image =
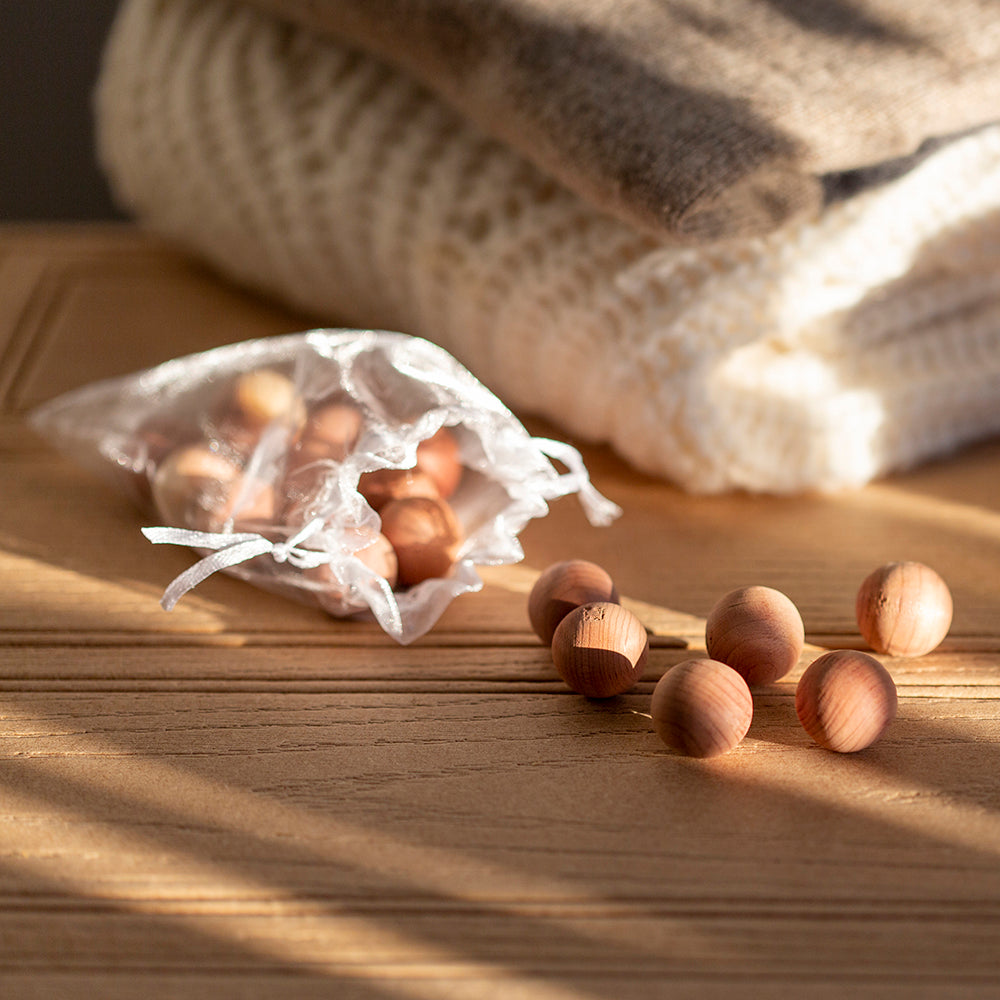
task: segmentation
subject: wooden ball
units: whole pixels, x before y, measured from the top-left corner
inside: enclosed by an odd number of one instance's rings
[[[357,550],[353,555],[377,575],[386,580],[392,588],[396,585],[398,566],[395,551],[387,538],[382,533],[376,533],[367,544]],[[314,580],[327,585],[333,584],[335,580],[333,572],[329,565],[325,563],[307,570],[305,574]],[[336,598],[343,596],[338,593]]]
[[[741,742],[749,729],[753,714],[753,703],[750,689],[742,676],[726,664],[707,658],[696,658],[679,663],[666,672],[654,688],[650,709],[655,731],[666,745],[689,756],[707,758],[727,752]]]
[[[205,444],[197,444],[175,450],[160,464],[152,481],[152,495],[158,511],[167,524],[207,531],[220,531],[230,519],[268,522],[274,518],[275,500],[273,488],[263,483],[244,491],[244,477],[238,466]]]
[[[721,598],[710,612],[706,624],[706,648],[709,657],[727,664],[741,674],[751,687],[770,683],[784,676],[796,665],[804,647],[804,626],[797,608],[787,596],[771,587],[747,586],[733,591]]]
[[[391,543],[384,534],[379,533],[372,543],[356,552],[355,556],[377,575],[385,579],[391,587],[395,587],[398,579],[398,561],[396,553]]]
[[[248,427],[262,429],[274,421],[282,421],[297,429],[304,424],[306,417],[305,406],[291,379],[280,373],[266,368],[241,374],[234,381],[231,394],[231,406]]]
[[[409,497],[441,498],[440,491],[432,478],[418,469],[381,469],[361,474],[357,489],[375,511],[380,511],[391,500]]]
[[[949,589],[943,580],[933,569],[919,562],[903,561],[885,564],[872,572],[861,584],[856,599],[856,617],[861,634],[875,652],[895,656],[921,656],[936,648],[946,636],[952,623],[953,603]]]
[[[392,588],[396,586],[398,569],[397,556],[388,539],[381,532],[366,546],[358,550],[355,555],[360,561],[377,575],[383,577]],[[321,607],[329,613],[340,616],[351,610],[344,593],[336,584],[332,569],[326,564],[304,571],[307,576],[324,585],[324,589],[317,592],[317,597]]]
[[[301,436],[290,457],[288,469],[293,470],[318,461],[342,462],[353,450],[361,434],[364,418],[359,408],[351,402],[336,401],[322,404],[314,408],[309,414],[302,429]]]
[[[212,414],[209,429],[217,448],[230,454],[238,461],[243,462],[257,449],[265,432],[272,426],[280,428],[288,441],[296,440],[306,419],[305,404],[298,395],[291,380],[279,373],[271,370],[261,370],[240,374],[226,385],[224,395]]]
[[[158,466],[151,485],[153,499],[161,516],[167,524],[211,531],[226,518],[219,513],[226,510],[230,498],[242,480],[242,473],[238,466],[202,443],[179,448],[168,455]]]
[[[552,659],[558,673],[570,688],[579,693],[592,698],[605,698],[624,692],[636,684],[644,672],[649,646],[647,632],[636,616],[616,603],[599,602],[576,607],[565,616],[556,629],[551,645]]]
[[[387,537],[396,553],[398,564],[398,583],[403,586],[411,586],[430,578],[447,576],[453,565],[464,536],[460,523],[446,501],[437,498],[417,497],[406,497],[391,501],[381,510],[382,532]]]
[[[340,399],[317,404],[310,413],[300,436],[289,451],[282,488],[284,516],[286,522],[291,522],[321,494],[330,476],[335,475],[330,464],[342,462],[354,449],[363,429],[364,417],[359,407],[349,400]]]
[[[528,597],[528,615],[532,629],[545,644],[550,644],[557,626],[570,611],[585,604],[600,602],[619,603],[619,596],[614,583],[609,574],[599,565],[585,560],[571,559],[552,564],[539,575]]]
[[[798,716],[804,728],[819,745],[836,752],[854,752],[868,747],[880,738],[896,714],[897,694],[895,685],[887,669],[873,656],[857,650],[836,650],[820,655],[804,672],[797,687],[795,703]]]
[[[447,427],[442,427],[434,434],[418,444],[416,455],[416,468],[429,476],[434,482],[441,496],[447,499],[455,493],[460,483],[464,470],[461,460],[458,440],[452,430]]]

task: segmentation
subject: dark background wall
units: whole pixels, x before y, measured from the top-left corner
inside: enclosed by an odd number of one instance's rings
[[[115,215],[110,196],[98,169],[94,152],[91,95],[98,68],[101,48],[117,5],[117,0],[0,0],[0,221],[107,219]]]

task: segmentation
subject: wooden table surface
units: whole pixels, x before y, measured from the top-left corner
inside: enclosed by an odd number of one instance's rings
[[[190,551],[148,545],[135,509],[25,429],[24,413],[59,391],[206,347],[316,325],[223,284],[178,252],[128,228],[0,228],[0,995],[8,997],[344,997],[370,1000],[492,997],[538,1000],[651,997],[998,997],[1000,980],[1000,444],[992,442],[856,492],[822,498],[691,497],[635,473],[602,448],[584,451],[597,485],[626,511],[611,528],[590,528],[572,497],[524,530],[525,562],[484,572],[485,590],[456,600],[430,635],[405,648],[369,624],[338,621],[217,575],[166,614],[157,603],[165,585],[193,560]],[[953,630],[939,650],[918,660],[884,659],[900,689],[899,715],[882,741],[862,753],[841,756],[816,747],[798,724],[793,705],[797,674],[823,648],[863,645],[852,615],[856,586],[872,567],[895,558],[930,563],[951,584],[956,606]],[[654,681],[669,667],[703,648],[704,616],[722,593],[748,582],[781,588],[800,606],[810,642],[797,672],[757,694],[750,736],[729,755],[701,762],[667,752],[645,717]],[[565,689],[526,622],[526,592],[545,565],[574,555],[604,564],[652,634],[648,672],[632,693],[593,703]]]

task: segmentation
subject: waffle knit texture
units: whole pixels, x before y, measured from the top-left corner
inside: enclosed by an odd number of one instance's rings
[[[475,125],[409,76],[368,54],[248,6],[217,0],[126,0],[108,44],[97,99],[100,153],[117,196],[145,224],[186,244],[229,276],[326,319],[420,335],[445,347],[517,411],[542,415],[579,437],[607,442],[637,467],[699,493],[741,488],[780,493],[856,485],[1000,430],[1000,128],[988,126],[943,145],[895,180],[863,191],[765,235],[681,247],[603,212]]]

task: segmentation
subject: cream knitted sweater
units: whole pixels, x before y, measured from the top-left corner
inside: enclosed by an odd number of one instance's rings
[[[226,0],[126,0],[107,49],[97,102],[101,154],[119,199],[148,225],[187,244],[231,277],[333,321],[414,333],[444,346],[517,411],[546,416],[574,435],[609,443],[635,466],[698,492],[738,488],[782,492],[852,486],[1000,430],[1000,128],[988,127],[943,146],[902,177],[832,205],[816,217],[761,237],[692,248],[676,248],[598,211],[475,127],[404,75],[360,53]]]

